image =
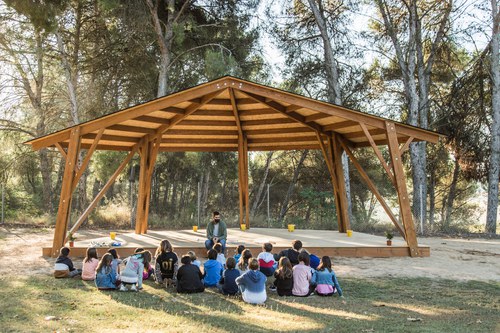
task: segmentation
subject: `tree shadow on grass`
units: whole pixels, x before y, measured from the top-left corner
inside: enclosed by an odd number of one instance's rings
[[[318,296],[306,298],[282,297],[272,293],[264,306],[253,308],[238,298],[224,296],[211,289],[199,294],[179,294],[172,288],[166,290],[147,280],[141,292],[98,291],[93,282],[76,279],[55,279],[46,277],[26,279],[2,279],[0,291],[2,305],[0,331],[19,331],[27,327],[55,330],[68,323],[74,311],[87,311],[82,305],[105,309],[111,314],[99,314],[98,320],[112,318],[115,307],[112,302],[125,305],[122,311],[132,308],[156,311],[199,323],[201,332],[209,328],[222,331],[271,332],[296,330],[298,320],[318,325],[304,326],[303,332],[332,331],[356,331],[369,330],[393,332],[446,331],[455,331],[459,328],[465,331],[494,331],[498,321],[498,292],[500,284],[479,282],[458,283],[454,281],[426,279],[347,279],[343,281],[348,304],[343,305],[337,297],[322,298]],[[65,318],[55,323],[45,323],[42,318],[49,315]],[[248,318],[238,320],[249,313],[263,319],[248,322]],[[85,331],[86,327],[77,323],[71,327]],[[407,317],[422,318],[420,322],[407,321]],[[109,297],[109,302],[100,296],[95,293]],[[83,299],[94,299],[83,303]],[[41,323],[48,327],[37,327]],[[287,324],[286,320],[296,321]]]

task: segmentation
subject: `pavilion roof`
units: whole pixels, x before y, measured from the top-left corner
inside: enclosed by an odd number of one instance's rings
[[[130,151],[140,141],[147,136],[152,140],[161,136],[160,151],[238,151],[238,134],[244,134],[248,140],[248,151],[311,149],[320,149],[318,138],[338,133],[352,148],[370,146],[370,141],[378,145],[387,145],[386,127],[388,122],[394,123],[399,143],[408,143],[412,141],[427,141],[436,143],[441,135],[438,133],[306,97],[230,76],[226,76],[215,80],[106,115],[26,142],[35,150],[47,147],[68,147],[71,129],[80,126],[81,148],[88,149],[93,145],[95,137],[100,136],[96,149],[105,150]]]

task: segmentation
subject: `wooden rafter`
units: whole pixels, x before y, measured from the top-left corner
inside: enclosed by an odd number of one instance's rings
[[[382,153],[381,152],[378,148],[373,139],[365,124],[361,123],[359,123],[359,124],[366,136],[371,146],[379,160],[382,166],[385,170],[390,180],[395,187],[395,181],[394,176],[390,168],[383,157]]]
[[[65,150],[63,148],[60,143],[57,142],[54,144],[55,146],[61,154],[64,160],[65,159],[67,158],[67,154]]]
[[[212,100],[223,91],[219,90],[208,94],[202,97],[200,103],[194,103],[189,107],[185,110],[184,114],[179,114],[173,117],[169,122],[169,124],[162,125],[157,129],[156,134],[149,137],[150,142],[156,138],[156,137],[161,138],[162,134],[183,120],[188,116],[196,111],[201,107]]]
[[[316,132],[327,135],[323,129],[322,126],[314,122],[306,122],[305,117],[293,111],[287,112],[286,107],[274,101],[268,101],[264,98],[258,95],[253,94],[248,92],[241,91],[246,95],[258,102],[288,117],[297,122],[298,122]]]
[[[409,146],[413,140],[414,138],[410,136],[404,144],[400,149],[400,155],[402,155],[409,147]]]

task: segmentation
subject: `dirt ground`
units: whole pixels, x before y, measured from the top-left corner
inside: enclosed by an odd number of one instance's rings
[[[445,238],[424,238],[419,240],[420,244],[431,246],[431,256],[427,258],[334,258],[335,271],[339,277],[379,277],[384,276],[407,277],[424,277],[450,279],[462,281],[474,280],[481,281],[500,281],[500,240]],[[54,259],[41,257],[41,247],[50,245],[54,230],[44,229],[8,229],[0,226],[0,255],[2,262],[0,269],[0,275],[26,275],[51,274]],[[76,267],[81,266],[81,260],[75,260]]]

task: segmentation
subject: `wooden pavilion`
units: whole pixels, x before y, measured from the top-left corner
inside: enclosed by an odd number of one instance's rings
[[[420,256],[401,157],[412,142],[420,141],[437,142],[441,134],[375,116],[229,76],[215,80],[135,106],[26,142],[35,150],[50,147],[56,147],[65,159],[65,166],[51,255],[56,256],[60,248],[66,243],[72,195],[95,150],[112,150],[129,152],[113,175],[70,229],[72,233],[76,231],[136,153],[140,154],[140,171],[135,234],[147,234],[152,173],[158,152],[187,151],[238,151],[238,158],[240,223],[250,228],[248,178],[248,151],[321,149],[330,173],[337,212],[338,231],[343,233],[350,229],[341,154],[345,151],[369,188],[374,194],[408,245],[408,256]],[[400,211],[398,220],[354,155],[353,150],[359,147],[371,147],[398,193]],[[378,146],[387,145],[391,160],[386,162]],[[80,150],[86,150],[85,157],[78,161]]]

